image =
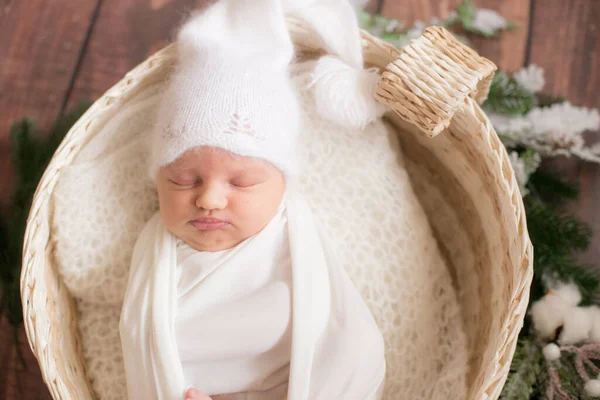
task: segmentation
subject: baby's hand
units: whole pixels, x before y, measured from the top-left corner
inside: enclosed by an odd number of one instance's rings
[[[212,400],[212,398],[205,394],[195,389],[191,388],[190,390],[189,388],[185,395],[185,400]]]

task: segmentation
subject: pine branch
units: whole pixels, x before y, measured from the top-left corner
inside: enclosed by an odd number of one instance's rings
[[[533,228],[533,236],[535,236],[537,246],[544,249],[550,255],[565,254],[569,254],[573,251],[586,251],[591,242],[592,232],[588,224],[581,221],[575,216],[562,212],[551,206],[532,196],[525,197],[528,224]]]
[[[536,106],[536,98],[534,94],[519,84],[515,78],[509,77],[505,72],[497,72],[492,81],[488,97],[483,106],[488,110],[496,113],[508,115],[521,116],[526,114]]]
[[[528,399],[536,392],[538,383],[543,370],[543,357],[539,348],[531,339],[523,338],[518,342],[510,369],[510,373],[508,377],[500,397],[501,400],[517,400]]]
[[[572,355],[567,354],[563,354],[559,360],[554,363],[561,381],[563,390],[573,399],[584,400],[591,400],[589,396],[585,393],[584,386],[584,382],[573,365]]]
[[[508,29],[513,29],[517,28],[517,24],[505,20],[498,13],[493,12],[497,19],[501,19],[502,23],[500,26],[495,26],[485,27],[475,21],[478,20],[478,9],[472,0],[463,0],[457,7],[455,20],[460,23],[460,24],[464,30],[473,34],[489,38],[497,37],[501,30]],[[489,15],[490,10],[486,10]]]
[[[0,221],[0,277],[2,288],[0,303],[0,314],[6,312],[9,322],[16,328],[22,321],[22,314],[20,294],[20,275],[22,259],[22,247],[28,214],[35,191],[43,173],[58,146],[70,128],[85,111],[89,106],[88,102],[80,104],[70,112],[57,120],[48,135],[39,135],[34,122],[28,119],[24,119],[14,123],[10,132],[12,156],[15,169],[16,188],[9,205],[7,212]]]
[[[578,198],[579,194],[579,187],[575,184],[571,182],[568,182],[556,174],[537,169],[535,172],[530,175],[529,182],[530,189],[539,194],[540,197],[549,202],[555,205],[561,204],[565,200],[574,200]]]
[[[573,281],[580,289],[584,304],[589,304],[593,301],[600,287],[600,276],[592,270],[577,264],[575,257],[576,253],[587,249],[591,241],[592,233],[588,225],[580,221],[572,215],[561,213],[532,194],[524,199],[526,210],[529,234],[534,248],[534,278],[531,289],[531,302],[541,298],[546,292],[543,279],[548,277],[565,282]]]

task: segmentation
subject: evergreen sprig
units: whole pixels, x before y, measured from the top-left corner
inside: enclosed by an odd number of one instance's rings
[[[488,97],[483,106],[488,110],[501,114],[516,116],[523,116],[533,109],[537,104],[537,100],[535,94],[523,87],[514,77],[510,77],[502,71],[498,71],[495,75],[492,81]]]
[[[463,0],[457,7],[455,20],[460,23],[460,24],[465,31],[488,38],[497,37],[500,31],[501,30],[496,30],[492,31],[488,30],[483,30],[475,26],[474,21],[477,14],[477,8],[472,0]],[[511,21],[507,21],[504,29],[513,29],[517,27],[517,25]]]
[[[511,161],[517,164],[515,170],[521,179],[519,183],[523,191],[529,233],[534,249],[534,276],[531,288],[530,304],[546,294],[548,280],[572,282],[580,289],[584,304],[590,304],[597,298],[600,287],[600,275],[577,262],[577,255],[589,247],[592,235],[590,226],[564,210],[565,203],[577,199],[579,192],[578,187],[555,174],[539,169],[540,154],[528,144],[517,141],[510,135],[500,137],[510,153],[516,152],[519,158]],[[507,380],[501,396],[502,400],[521,400],[541,399],[546,397],[546,390],[551,381],[544,357],[529,318],[525,318]],[[514,77],[499,70],[493,78],[488,97],[483,106],[487,111],[511,117],[523,117],[536,107],[545,107],[564,102],[564,98],[535,93],[522,84]],[[495,22],[493,11],[486,11],[487,15],[478,15],[479,11],[472,0],[463,0],[453,15],[440,23],[449,28],[458,27],[460,31],[488,37],[495,36],[503,29],[510,29],[516,26],[511,23],[503,24],[500,15]],[[374,34],[400,47],[407,43],[407,35],[398,28],[402,25],[396,21],[378,16],[364,19],[364,26]],[[587,398],[581,393],[582,383],[573,364],[562,358],[555,366],[566,392],[574,399]],[[489,30],[481,30],[482,23],[491,23]],[[487,21],[476,21],[478,17],[491,19]]]
[[[555,175],[548,172],[537,171],[532,174],[528,186],[530,194],[524,198],[529,233],[534,249],[534,277],[531,290],[531,301],[535,301],[544,295],[547,289],[545,285],[545,279],[549,278],[565,282],[572,281],[580,288],[584,304],[592,303],[600,287],[600,275],[576,262],[576,255],[589,247],[593,233],[590,226],[573,215],[560,210],[565,199],[575,199],[577,195],[577,189]]]
[[[22,260],[22,248],[26,226],[26,222],[33,197],[40,179],[55,151],[70,128],[89,107],[89,103],[83,102],[78,105],[70,112],[58,119],[47,136],[40,134],[34,122],[29,119],[23,119],[12,124],[10,135],[12,159],[15,170],[15,191],[11,198],[7,211],[0,220],[0,276],[2,288],[0,303],[0,316],[6,312],[7,318],[11,325],[18,326],[22,321],[22,309],[20,295],[20,275]]]
[[[563,391],[573,400],[591,400],[591,399],[584,390],[584,385],[585,383],[575,368],[574,363],[573,356],[569,354],[562,354],[560,359],[553,362],[553,364],[557,371],[560,379]],[[554,397],[558,399],[558,396]]]
[[[542,375],[544,371],[543,364],[543,356],[539,347],[534,343],[532,339],[527,338],[518,342],[510,369],[510,374],[509,374],[500,398],[502,400],[516,400],[529,399],[534,393],[539,392]]]

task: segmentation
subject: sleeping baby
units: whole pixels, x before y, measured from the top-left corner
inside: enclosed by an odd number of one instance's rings
[[[120,325],[129,399],[330,400],[374,400],[385,375],[383,338],[365,303],[340,264],[318,221],[295,186],[300,164],[296,154],[300,130],[300,109],[288,74],[293,48],[279,0],[220,0],[185,23],[178,35],[177,49],[180,62],[169,81],[157,112],[150,161],[152,177],[156,183],[160,210],[146,224],[135,245]]]

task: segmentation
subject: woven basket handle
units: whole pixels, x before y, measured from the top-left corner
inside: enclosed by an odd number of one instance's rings
[[[454,115],[463,105],[468,96],[481,104],[486,99],[496,67],[490,60],[480,56],[473,50],[457,40],[443,27],[428,27],[419,39],[413,41],[402,49],[398,58],[387,66],[381,77],[375,96],[378,101],[389,106],[402,118],[408,122],[417,126],[429,136],[434,137],[448,127]]]

